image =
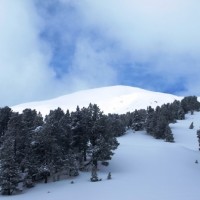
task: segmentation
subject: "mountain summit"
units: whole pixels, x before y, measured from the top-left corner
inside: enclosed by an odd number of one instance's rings
[[[26,108],[36,109],[36,110],[41,112],[44,115],[48,114],[50,110],[53,110],[59,107],[65,110],[69,109],[70,111],[74,111],[79,104],[79,107],[87,107],[90,103],[97,104],[104,113],[116,113],[121,114],[125,113],[129,111],[133,111],[136,109],[146,109],[148,105],[154,108],[161,105],[165,103],[170,103],[175,100],[179,100],[183,98],[173,95],[169,94],[150,91],[134,87],[117,85],[119,86],[114,86],[85,90],[62,96],[53,99],[37,102],[32,102],[18,105],[11,108],[15,111],[22,112]]]

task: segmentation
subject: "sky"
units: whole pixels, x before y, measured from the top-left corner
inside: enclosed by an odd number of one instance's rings
[[[200,20],[200,0],[108,0],[44,0],[34,0],[30,1],[24,0],[17,1],[13,0],[0,0],[0,106],[13,105],[25,102],[47,99],[84,89],[114,85],[128,85],[156,91],[171,93],[179,95],[200,95]]]

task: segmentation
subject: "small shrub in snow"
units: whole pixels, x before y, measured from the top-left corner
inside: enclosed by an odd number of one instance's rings
[[[197,136],[199,144],[200,147],[200,129],[198,130],[197,131]],[[199,149],[200,151],[200,148]]]
[[[111,172],[109,172],[107,178],[108,180],[112,179],[111,174]]]
[[[194,126],[193,122],[192,122],[189,127],[189,129],[193,129],[194,127]]]

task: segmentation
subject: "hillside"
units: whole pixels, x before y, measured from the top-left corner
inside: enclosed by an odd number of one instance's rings
[[[130,131],[125,135],[119,138],[120,145],[108,167],[99,166],[99,176],[103,180],[92,184],[89,180],[90,176],[89,172],[82,173],[76,178],[45,184],[37,184],[34,188],[24,191],[23,194],[10,197],[1,196],[2,200],[10,199],[15,200],[37,199],[50,200],[81,199],[88,200],[111,200],[109,199],[118,200],[131,200],[135,199],[142,200],[189,200],[199,200],[200,198],[199,190],[200,180],[200,164],[194,164],[197,159],[200,163],[200,154],[198,150],[198,145],[196,135],[196,131],[200,125],[199,121],[200,113],[195,112],[194,115],[186,115],[186,120],[179,121],[171,126],[175,139],[176,143],[167,143],[162,140],[156,140],[143,132],[134,132]],[[112,172],[112,180],[106,180],[108,172]],[[191,122],[194,122],[194,129],[188,129]],[[75,184],[70,184],[71,180],[73,180]]]
[[[55,109],[60,106],[64,110],[68,109],[71,111],[75,110],[78,104],[81,107],[87,106],[91,103],[96,104],[106,113],[116,113],[120,114],[125,113],[129,111],[133,111],[136,109],[140,109],[144,108],[145,109],[149,106],[155,107],[161,105],[165,103],[172,103],[175,99],[179,100],[182,98],[177,96],[169,94],[154,92],[133,87],[125,86],[112,86],[108,87],[86,90],[77,92],[46,101],[35,102],[27,103],[11,107],[13,110],[20,112],[26,108],[31,108],[41,112],[44,115],[48,114],[50,109],[51,110]]]

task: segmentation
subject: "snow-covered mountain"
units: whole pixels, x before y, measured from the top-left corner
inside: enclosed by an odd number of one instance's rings
[[[45,101],[36,102],[28,103],[23,104],[12,107],[13,110],[20,112],[26,108],[31,108],[41,112],[44,115],[48,114],[50,110],[55,109],[59,107],[65,110],[69,109],[71,111],[75,110],[77,106],[82,107],[86,107],[91,103],[96,104],[106,113],[118,113],[120,114],[125,113],[128,111],[133,111],[136,109],[140,109],[144,108],[145,109],[149,106],[155,107],[162,104],[167,103],[172,103],[175,99],[179,100],[182,98],[177,96],[169,94],[154,92],[134,87],[124,86],[112,86],[110,87],[106,87],[100,88],[81,91],[70,94],[53,99]]]
[[[198,144],[196,136],[196,132],[200,125],[200,113],[195,112],[194,115],[186,115],[186,120],[179,121],[175,124],[170,124],[175,139],[175,143],[168,143],[161,140],[157,140],[147,134],[143,131],[135,132],[130,131],[125,135],[119,138],[120,145],[116,151],[108,167],[99,165],[98,177],[103,179],[102,181],[90,183],[91,172],[81,172],[80,176],[46,184],[42,183],[38,184],[33,188],[25,190],[22,194],[16,195],[10,197],[0,196],[0,200],[33,200],[37,199],[48,200],[64,200],[68,199],[73,200],[128,200],[199,200],[200,198],[199,188],[200,184],[200,153],[198,150]],[[107,175],[110,171],[112,175],[112,180],[107,180]],[[192,121],[194,124],[194,129],[190,129],[188,128]],[[197,159],[199,163],[194,163]],[[70,184],[73,179],[74,184]]]
[[[39,199],[48,200],[82,199],[93,200],[122,200],[170,200],[200,200],[199,188],[200,184],[200,154],[198,150],[198,143],[196,135],[196,131],[200,128],[200,112],[195,112],[194,115],[186,114],[186,119],[170,125],[176,143],[167,143],[162,140],[157,140],[147,134],[143,131],[136,132],[128,131],[126,135],[118,138],[120,145],[116,151],[108,167],[99,165],[98,177],[103,180],[92,184],[89,180],[91,176],[90,172],[80,172],[80,176],[56,182],[51,182],[47,184],[40,183],[30,190],[25,190],[23,194],[10,197],[13,200]],[[77,105],[81,107],[88,106],[89,102],[98,104],[105,113],[122,113],[150,106],[155,107],[164,103],[172,102],[176,99],[180,101],[181,97],[168,94],[153,92],[137,88],[124,86],[115,86],[82,91],[67,95],[51,100],[24,104],[12,107],[12,110],[21,112],[24,108],[31,108],[40,111],[43,115],[48,114],[49,110],[59,107],[65,110],[69,109],[74,111]],[[112,180],[106,179],[108,172],[112,172]],[[194,124],[194,129],[188,129],[192,121]],[[0,196],[2,200],[8,199],[8,197]],[[74,184],[70,184],[73,179]],[[195,163],[197,159],[199,164]]]

